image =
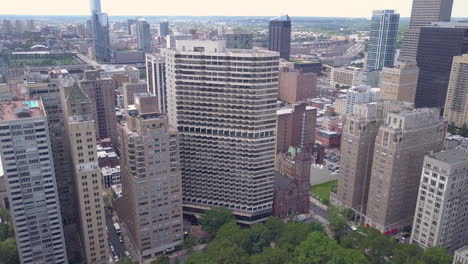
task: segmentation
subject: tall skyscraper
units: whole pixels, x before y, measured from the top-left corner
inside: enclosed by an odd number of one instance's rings
[[[405,35],[400,56],[400,60],[407,61],[415,61],[417,56],[418,46],[420,35],[420,31],[421,27],[428,26],[433,22],[440,21],[450,21],[453,3],[453,0],[413,0],[410,23],[409,28]]]
[[[276,148],[276,152],[284,153],[288,151],[289,147],[303,148],[311,154],[315,139],[315,134],[317,110],[316,108],[309,106],[304,102],[283,108],[277,110]]]
[[[136,25],[136,19],[128,19],[127,21],[128,35],[133,35],[136,33],[132,32],[132,26],[135,25]]]
[[[105,210],[102,196],[103,192],[100,170],[97,157],[95,124],[93,112],[92,102],[82,89],[71,79],[68,85],[65,85],[61,90],[61,96],[63,112],[65,119],[66,140],[67,150],[71,158],[74,170],[74,175],[75,191],[80,227],[80,234],[84,252],[84,258],[86,263],[107,264],[109,255],[106,227]]]
[[[109,78],[100,78],[100,71],[86,71],[84,75],[84,79],[79,82],[80,86],[92,102],[91,106],[93,110],[96,132],[96,138],[102,139],[106,138],[110,138],[115,147],[117,142],[117,124],[115,112],[115,107],[116,107],[114,86],[115,84],[113,80]]]
[[[118,202],[117,211],[130,240],[131,253],[135,260],[141,261],[156,257],[168,249],[181,244],[183,240],[182,195],[182,179],[179,167],[179,147],[177,130],[169,126],[167,115],[162,114],[157,111],[157,98],[146,93],[135,94],[135,105],[137,113],[127,114],[127,120],[120,128],[120,137],[122,149],[121,162],[122,197]]]
[[[435,247],[446,248],[451,255],[458,249],[468,244],[468,230],[466,227],[468,220],[467,210],[468,212],[468,176],[466,172],[468,169],[468,154],[466,149],[459,148],[430,154],[425,157],[420,183],[411,239],[411,242],[416,244],[424,248]]]
[[[177,41],[176,49],[163,50],[163,54],[166,58],[166,77],[169,120],[170,125],[178,128],[181,136],[181,151],[184,203],[184,211],[188,213],[202,212],[214,207],[223,206],[232,210],[240,223],[250,224],[262,221],[272,214],[274,161],[275,157],[276,101],[277,95],[279,58],[278,53],[253,49],[240,52],[231,52],[225,49],[224,41],[186,41]],[[186,70],[187,67],[200,68],[202,63],[207,63],[204,70]]]
[[[468,54],[464,54],[463,56],[455,56],[453,60],[449,84],[446,99],[444,111],[444,118],[445,116],[450,124],[454,124],[456,127],[461,128],[464,124],[468,124],[468,97],[467,99],[468,91]]]
[[[279,52],[280,54],[280,58],[289,59],[290,55],[291,31],[291,20],[288,15],[284,15],[273,19],[269,23],[269,50]]]
[[[61,211],[67,254],[69,261],[75,261],[82,259],[82,248],[78,231],[78,223],[79,224],[76,204],[74,199],[75,195],[73,176],[73,166],[71,162],[70,155],[66,148],[65,142],[67,138],[64,123],[64,119],[62,111],[62,105],[60,95],[60,90],[63,83],[56,79],[51,78],[51,83],[35,83],[28,85],[29,93],[30,97],[36,100],[41,99],[45,110],[48,122],[50,141],[54,163],[54,168]]]
[[[169,23],[167,22],[161,22],[160,24],[159,22],[158,28],[159,36],[166,37],[168,34],[169,36]]]
[[[139,18],[136,22],[137,33],[138,47],[140,49],[146,53],[150,52],[151,50],[151,41],[150,26],[148,22],[147,22],[143,19]]]
[[[382,71],[380,83],[381,92],[380,99],[384,100],[399,101],[403,101],[407,102],[414,103],[418,79],[419,73],[419,68],[417,67],[415,62],[397,62],[397,65],[394,67],[384,67]]]
[[[164,57],[159,54],[146,54],[146,75],[148,88],[148,92],[158,98],[158,102],[157,106],[160,113],[167,113],[167,107],[166,84],[166,80],[165,61]]]
[[[109,30],[109,26],[108,15],[105,13],[101,13],[101,4],[100,0],[90,0],[91,8],[91,22],[92,26],[93,46],[93,55],[95,59],[99,62],[105,63],[109,63],[111,59],[111,52]]]
[[[29,101],[12,101],[0,103],[0,152],[3,168],[5,174],[11,214],[15,230],[16,241],[21,263],[26,264],[46,263],[67,264],[67,258],[55,175],[46,114],[41,100],[31,100]]]
[[[18,34],[22,34],[24,33],[26,28],[25,29],[25,25],[24,21],[20,20],[16,20],[15,23],[15,32]]]
[[[288,103],[293,104],[300,102],[305,102],[307,99],[312,98],[318,95],[317,90],[317,75],[314,73],[305,73],[301,70],[292,70],[288,68],[281,68],[279,76],[279,99],[283,101]]]
[[[422,27],[421,30],[417,58],[417,65],[420,70],[416,92],[415,103],[415,107],[435,107],[443,109],[447,93],[453,57],[468,53],[468,22],[439,22],[427,27]]]
[[[365,224],[385,233],[392,233],[412,224],[416,204],[420,178],[424,157],[432,151],[438,152],[442,149],[446,131],[446,123],[440,118],[438,108],[420,108],[410,111],[402,111],[398,113],[389,113],[380,128],[377,136],[373,156],[372,169],[369,190]]]
[[[3,22],[3,27],[2,29],[4,34],[11,34],[13,31],[13,27],[10,20],[4,19]]]
[[[395,10],[377,10],[373,11],[370,35],[368,56],[367,61],[367,70],[371,71],[380,70],[384,67],[391,67],[394,65],[396,44],[397,38],[399,21],[400,15],[395,12]]]

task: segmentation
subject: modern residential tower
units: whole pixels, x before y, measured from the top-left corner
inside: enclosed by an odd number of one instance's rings
[[[93,57],[99,62],[105,63],[109,63],[111,59],[111,52],[109,30],[109,23],[107,14],[101,12],[101,4],[100,0],[90,0],[91,8],[91,22],[92,26],[93,46]]]
[[[468,54],[464,54],[463,56],[458,56],[454,57],[452,67],[448,89],[447,94],[444,111],[444,118],[445,116],[450,124],[454,124],[456,128],[461,128],[464,124],[468,124],[468,97],[467,99],[468,91]]]
[[[139,17],[136,21],[137,36],[138,48],[146,53],[150,52],[151,50],[151,40],[150,27],[149,23],[145,20]]]
[[[373,11],[370,35],[368,56],[367,61],[367,70],[371,71],[380,70],[384,67],[391,67],[394,65],[396,44],[397,38],[399,21],[400,15],[395,12],[395,10],[377,10]]]

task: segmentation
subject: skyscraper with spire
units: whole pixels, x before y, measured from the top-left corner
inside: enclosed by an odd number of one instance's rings
[[[90,0],[91,18],[92,29],[93,41],[93,58],[99,62],[106,63],[110,62],[111,56],[110,39],[109,34],[108,15],[101,12],[101,4],[100,0]]]

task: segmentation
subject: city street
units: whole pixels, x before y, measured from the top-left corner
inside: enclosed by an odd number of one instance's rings
[[[125,256],[125,252],[126,250],[124,244],[119,242],[119,236],[118,236],[113,224],[112,217],[108,210],[105,210],[106,218],[107,233],[108,235],[109,244],[113,246],[115,254],[115,255],[119,256],[119,260],[122,256]],[[114,258],[114,253],[113,256]]]

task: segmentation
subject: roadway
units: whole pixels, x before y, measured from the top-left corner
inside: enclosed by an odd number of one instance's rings
[[[122,256],[125,256],[125,253],[126,249],[124,245],[124,243],[120,243],[118,234],[117,233],[113,224],[112,216],[107,209],[106,211],[105,209],[106,222],[109,245],[112,245],[114,249],[115,255],[119,256],[119,260]],[[115,256],[111,253],[113,257]],[[110,251],[110,246],[109,249]]]

